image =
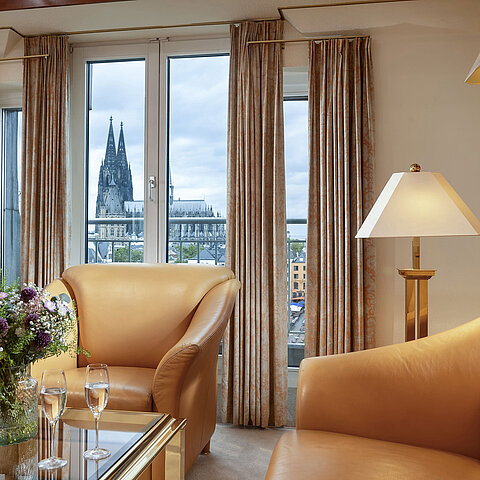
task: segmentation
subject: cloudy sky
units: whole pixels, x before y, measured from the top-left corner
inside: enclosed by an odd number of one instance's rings
[[[203,199],[224,217],[226,208],[226,171],[228,71],[228,56],[209,56],[211,57],[175,58],[170,59],[170,105],[171,117],[170,121],[169,158],[175,199]],[[143,61],[97,63],[92,65],[92,102],[89,121],[89,216],[94,219],[99,166],[105,154],[110,115],[113,119],[116,143],[121,121],[123,121],[127,156],[132,168],[135,200],[143,200],[143,162],[145,83]],[[287,188],[287,217],[292,218],[306,218],[307,206],[307,101],[285,102],[285,145]],[[305,238],[305,226],[288,226],[290,236]]]

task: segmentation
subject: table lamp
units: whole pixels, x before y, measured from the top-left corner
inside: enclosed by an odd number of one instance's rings
[[[428,280],[435,275],[435,270],[420,269],[420,237],[431,236],[465,236],[480,235],[480,222],[451,186],[440,173],[422,172],[418,163],[410,166],[410,172],[394,173],[389,180],[357,233],[356,238],[405,237],[412,237],[412,257],[413,269],[398,269],[399,274],[405,279],[405,341],[428,336]]]
[[[480,55],[479,55],[476,60],[469,72],[466,79],[465,78],[465,83],[476,85],[480,84]]]

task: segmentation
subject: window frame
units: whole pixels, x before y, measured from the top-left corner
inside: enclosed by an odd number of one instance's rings
[[[159,248],[161,252],[162,262],[168,263],[168,222],[169,214],[168,209],[169,201],[168,203],[169,191],[168,187],[169,175],[169,153],[170,125],[170,58],[193,58],[201,56],[223,56],[230,55],[230,37],[220,37],[214,39],[190,40],[162,41],[160,48],[160,67],[162,84],[165,95],[161,97],[159,114],[163,122],[164,140],[165,144],[162,149],[163,155],[161,162],[162,167],[165,177],[164,183],[165,187],[163,194],[164,207],[163,209],[164,215],[162,219],[162,230],[159,236]]]
[[[18,141],[18,134],[23,128],[23,114],[22,105],[18,106],[18,101],[13,100],[10,102],[1,102],[6,104],[0,106],[0,184],[1,188],[0,203],[0,269],[9,277],[11,272],[8,272],[6,268],[6,241],[5,236],[6,232],[5,223],[6,217],[5,212],[7,199],[6,174],[7,160],[5,156],[6,152],[6,141],[5,137],[6,121],[6,116],[8,112],[13,112],[22,113],[22,123],[17,123],[17,143]],[[21,193],[21,172],[17,171],[18,187]],[[21,271],[21,258],[18,259],[20,269],[18,273],[20,279]],[[18,279],[15,278],[8,278],[7,282],[12,283]],[[17,151],[17,165],[18,163],[18,155],[23,153]],[[19,202],[19,209],[21,214],[21,206]],[[23,140],[21,147],[23,151]],[[21,257],[21,249],[19,254]]]
[[[173,40],[168,39],[143,40],[136,42],[115,42],[104,44],[98,42],[73,45],[72,61],[71,106],[70,129],[76,135],[70,135],[70,150],[68,186],[71,193],[72,205],[71,209],[72,221],[72,246],[71,265],[81,264],[85,262],[86,242],[86,195],[87,191],[86,148],[86,124],[87,95],[86,62],[94,62],[145,59],[145,93],[144,196],[145,201],[144,214],[145,223],[144,238],[144,261],[148,263],[165,262],[167,249],[167,198],[168,194],[167,175],[167,109],[168,105],[167,86],[167,56],[185,56],[229,54],[230,46],[230,38],[223,35],[215,38],[179,37]],[[153,176],[157,187],[153,189],[152,201],[148,201],[148,181]]]
[[[72,248],[71,265],[86,263],[87,237],[86,221],[88,217],[86,197],[88,190],[88,153],[87,120],[88,98],[87,63],[112,62],[145,59],[145,120],[144,161],[144,199],[147,199],[147,179],[149,175],[158,176],[158,127],[158,110],[153,99],[158,98],[158,82],[155,78],[155,72],[158,72],[158,42],[143,42],[133,44],[86,44],[73,46],[72,63],[71,114],[70,130],[79,134],[70,135],[70,170],[69,184],[72,200]],[[147,263],[156,261],[155,245],[157,236],[156,215],[156,196],[152,202],[145,201],[144,214],[145,221],[144,240],[144,258]]]

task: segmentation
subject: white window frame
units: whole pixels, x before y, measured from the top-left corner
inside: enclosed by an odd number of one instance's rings
[[[166,184],[168,178],[167,165],[167,150],[168,134],[167,115],[169,98],[168,97],[168,58],[173,57],[220,54],[230,53],[230,41],[229,37],[219,37],[212,39],[198,39],[194,40],[188,39],[166,40],[160,41],[160,88],[161,92],[159,113],[161,121],[161,129],[163,141],[161,152],[160,164],[164,175],[164,185],[166,189],[163,195],[164,202],[166,202],[168,192],[168,188]],[[165,204],[163,211],[162,226],[163,228],[159,235],[159,239],[160,257],[162,262],[167,262],[168,229],[166,224],[167,212],[166,213],[167,203]]]
[[[123,60],[145,58],[146,63],[145,90],[145,148],[144,195],[145,203],[144,262],[166,262],[167,242],[166,210],[168,189],[167,182],[167,109],[169,100],[167,96],[167,64],[169,56],[183,56],[222,53],[229,53],[230,42],[228,37],[223,36],[215,38],[192,38],[162,39],[135,43],[95,44],[74,45],[72,57],[71,108],[70,140],[71,164],[69,180],[72,198],[72,265],[85,263],[85,237],[86,213],[85,209],[86,175],[85,161],[86,157],[86,64],[91,61]],[[152,201],[148,195],[148,180],[154,176],[156,185],[152,192]]]
[[[146,262],[158,262],[157,251],[158,221],[157,209],[158,200],[162,198],[157,188],[152,190],[152,200],[148,200],[148,178],[152,176],[158,179],[158,60],[159,44],[155,41],[132,44],[96,45],[74,46],[72,61],[70,147],[71,156],[70,181],[72,200],[72,250],[71,261],[72,265],[85,263],[85,233],[86,223],[85,194],[88,180],[86,176],[86,133],[87,83],[86,75],[88,62],[136,59],[145,58],[145,123],[144,150],[144,216],[145,220],[144,243],[144,258]]]

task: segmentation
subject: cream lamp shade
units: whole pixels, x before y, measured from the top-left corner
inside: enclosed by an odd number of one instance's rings
[[[480,222],[451,186],[440,173],[414,171],[410,172],[394,173],[387,183],[358,232],[355,238],[400,237],[450,236],[469,235],[480,235]]]
[[[476,60],[467,76],[466,80],[465,78],[465,83],[474,84],[480,84],[480,55],[479,55]]]

